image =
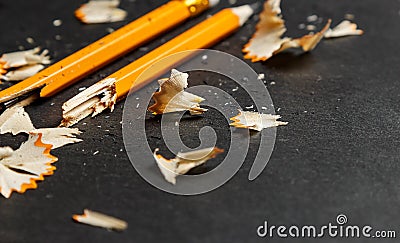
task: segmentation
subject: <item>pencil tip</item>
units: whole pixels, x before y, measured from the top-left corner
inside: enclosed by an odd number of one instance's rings
[[[231,9],[235,15],[236,14],[239,18],[239,23],[241,27],[249,18],[252,15],[256,12],[260,5],[259,3],[255,3],[253,4],[248,4],[236,7],[231,8]]]

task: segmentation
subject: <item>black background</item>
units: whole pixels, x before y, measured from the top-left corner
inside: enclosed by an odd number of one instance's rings
[[[292,52],[281,54],[264,63],[249,63],[257,72],[266,74],[267,86],[278,112],[289,125],[278,128],[275,148],[266,170],[254,182],[247,179],[252,160],[248,159],[238,173],[227,184],[209,193],[197,196],[175,196],[156,189],[143,180],[133,168],[123,148],[121,125],[123,103],[117,103],[114,113],[106,112],[94,118],[88,118],[75,126],[83,131],[81,143],[64,147],[51,152],[59,158],[54,175],[39,183],[37,190],[30,190],[23,194],[13,193],[10,199],[0,198],[0,242],[71,242],[78,240],[89,242],[303,242],[373,242],[378,240],[330,239],[259,239],[255,229],[266,219],[272,224],[297,225],[313,224],[318,225],[334,222],[339,213],[346,214],[350,224],[371,225],[376,229],[393,229],[400,233],[399,203],[400,181],[399,103],[400,99],[399,66],[399,38],[400,2],[395,0],[379,1],[366,0],[362,1],[328,0],[324,1],[284,0],[282,7],[288,30],[287,36],[299,36],[306,31],[297,29],[298,24],[306,22],[306,17],[314,13],[326,19],[332,18],[334,26],[340,22],[346,13],[355,14],[355,20],[364,31],[365,35],[323,41],[312,53],[302,54]],[[138,0],[122,2],[121,7],[130,13],[126,21],[111,24],[83,25],[74,18],[73,12],[83,1],[12,0],[0,2],[0,53],[14,51],[20,46],[27,48],[38,46],[49,49],[53,60],[57,61],[108,33],[107,28],[117,28],[166,2]],[[39,101],[26,108],[36,127],[54,127],[60,123],[62,103],[77,93],[80,87],[86,87],[113,72],[221,9],[230,5],[226,0],[218,6],[146,45],[147,49],[136,50],[52,98]],[[71,219],[72,214],[81,213],[84,208],[89,208],[125,219],[129,224],[128,230],[118,233],[75,223]],[[241,48],[253,32],[257,19],[253,17],[241,30],[212,48],[242,58]],[[228,125],[216,112],[210,112],[202,122],[186,123],[182,136],[189,147],[198,145],[195,133],[203,122],[219,127]],[[149,123],[150,144],[153,149],[160,144],[156,126],[159,121],[152,119]],[[0,146],[11,145],[15,148],[26,138],[22,136],[1,135]],[[258,137],[255,132],[249,154],[256,153]],[[237,100],[246,107],[250,101],[244,95]],[[58,27],[52,26],[53,19],[60,19],[64,22]],[[28,36],[36,41],[32,45],[26,42]],[[62,39],[56,40],[55,35],[60,35]],[[247,2],[238,1],[236,6]]]

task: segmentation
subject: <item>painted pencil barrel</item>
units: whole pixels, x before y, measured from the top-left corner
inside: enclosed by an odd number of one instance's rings
[[[68,84],[72,84],[92,72],[100,68],[126,53],[137,47],[147,41],[153,38],[190,17],[190,13],[185,5],[179,1],[171,1],[125,26],[95,42],[48,68],[45,73],[42,73],[40,78],[45,76],[51,75],[51,83],[42,89],[41,96],[46,97],[51,96],[65,87],[65,80],[69,80]],[[78,66],[75,60],[79,60]]]
[[[211,46],[235,31],[240,27],[239,17],[232,12],[231,9],[225,9],[190,29],[168,42],[156,49],[152,51],[116,72],[106,78],[114,78],[117,80],[116,87],[119,100],[120,99],[127,95],[131,87],[135,89],[141,87],[153,78],[157,76],[174,64],[175,63],[166,63],[157,66],[158,72],[153,73],[151,77],[140,77],[140,80],[137,80],[144,70],[149,67],[157,61],[167,56],[187,50],[199,49],[206,48]],[[186,58],[189,52],[187,52],[177,56],[176,61],[177,62]]]

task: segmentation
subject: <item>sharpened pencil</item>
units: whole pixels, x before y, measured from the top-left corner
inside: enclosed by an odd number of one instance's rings
[[[62,126],[70,126],[87,116],[91,114],[96,115],[108,107],[112,108],[115,102],[125,97],[132,87],[136,89],[141,87],[152,81],[151,77],[141,77],[138,82],[138,78],[143,72],[147,68],[159,60],[170,55],[178,53],[182,54],[175,58],[176,62],[184,59],[189,56],[181,51],[200,49],[209,47],[231,34],[242,26],[255,11],[260,4],[253,4],[232,8],[228,8],[221,11],[159,47],[93,85],[89,89],[82,92],[63,104],[63,119]],[[109,99],[117,99],[110,101],[105,101],[106,99],[93,96],[100,96],[105,93],[100,92],[101,89],[108,90],[106,94],[115,93],[115,95],[108,95]],[[110,80],[116,80],[111,85]],[[94,94],[93,91],[98,92],[98,95]],[[158,73],[165,70],[157,70]],[[105,83],[109,83],[108,87]]]
[[[54,64],[33,76],[0,92],[0,103],[4,103],[20,96],[41,88],[40,97],[48,97],[53,95],[114,60],[171,28],[181,23],[185,20],[200,13],[209,7],[217,4],[220,0],[173,0],[158,8],[89,45]]]

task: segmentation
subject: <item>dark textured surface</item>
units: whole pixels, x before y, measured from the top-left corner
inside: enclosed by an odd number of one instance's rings
[[[301,55],[281,54],[264,63],[249,64],[258,72],[265,73],[270,94],[283,119],[289,122],[288,126],[278,128],[276,145],[269,164],[261,176],[252,182],[246,180],[252,161],[247,161],[235,177],[219,189],[203,195],[187,197],[168,194],[149,185],[135,172],[124,151],[120,124],[123,104],[119,103],[113,113],[106,112],[94,118],[88,118],[76,126],[84,132],[81,136],[84,142],[58,149],[52,153],[59,157],[55,174],[39,184],[38,189],[21,194],[14,193],[9,200],[0,197],[0,242],[104,242],[284,242],[277,239],[258,239],[256,233],[257,226],[267,219],[270,223],[290,225],[314,224],[319,225],[335,221],[336,215],[344,212],[352,224],[369,224],[378,229],[394,229],[399,234],[400,167],[399,112],[400,93],[398,44],[399,38],[400,2],[395,0],[379,1],[361,1],[329,0],[325,1],[285,0],[282,7],[290,35],[295,36],[302,34],[297,25],[305,21],[306,16],[316,13],[325,19],[331,18],[336,25],[346,13],[353,13],[359,26],[366,31],[362,37],[350,37],[323,41],[312,53]],[[54,60],[58,60],[106,34],[109,27],[116,28],[160,5],[166,1],[124,1],[121,6],[130,13],[125,22],[111,24],[84,26],[74,18],[73,13],[81,1],[14,0],[0,2],[0,20],[2,27],[0,42],[0,53],[17,50],[19,45],[29,48],[37,45],[49,49]],[[135,51],[87,78],[53,98],[37,102],[27,108],[37,128],[56,126],[61,118],[61,104],[78,92],[78,88],[90,85],[145,53],[144,49]],[[75,223],[71,219],[72,214],[81,212],[84,207],[121,217],[129,222],[129,228],[126,232],[116,233]],[[241,48],[253,31],[257,19],[253,19],[239,31],[213,48],[242,58]],[[225,1],[217,7],[147,45],[150,50],[220,9],[230,5]],[[24,138],[1,135],[0,145],[12,144],[15,148]],[[356,242],[351,239],[325,238],[308,242]],[[257,134],[254,134],[250,153],[256,153]],[[184,136],[189,146],[196,146],[198,140]],[[158,146],[158,137],[148,139],[152,148]],[[57,28],[52,25],[53,19],[61,19],[64,23]],[[222,119],[216,117],[215,126],[227,125]],[[24,40],[31,36],[36,42],[31,46]],[[210,113],[205,124],[219,113]],[[247,105],[246,99],[240,98],[241,105]],[[301,239],[286,242],[306,242]],[[362,239],[357,242],[375,242]],[[55,35],[60,35],[62,39],[56,40]]]

